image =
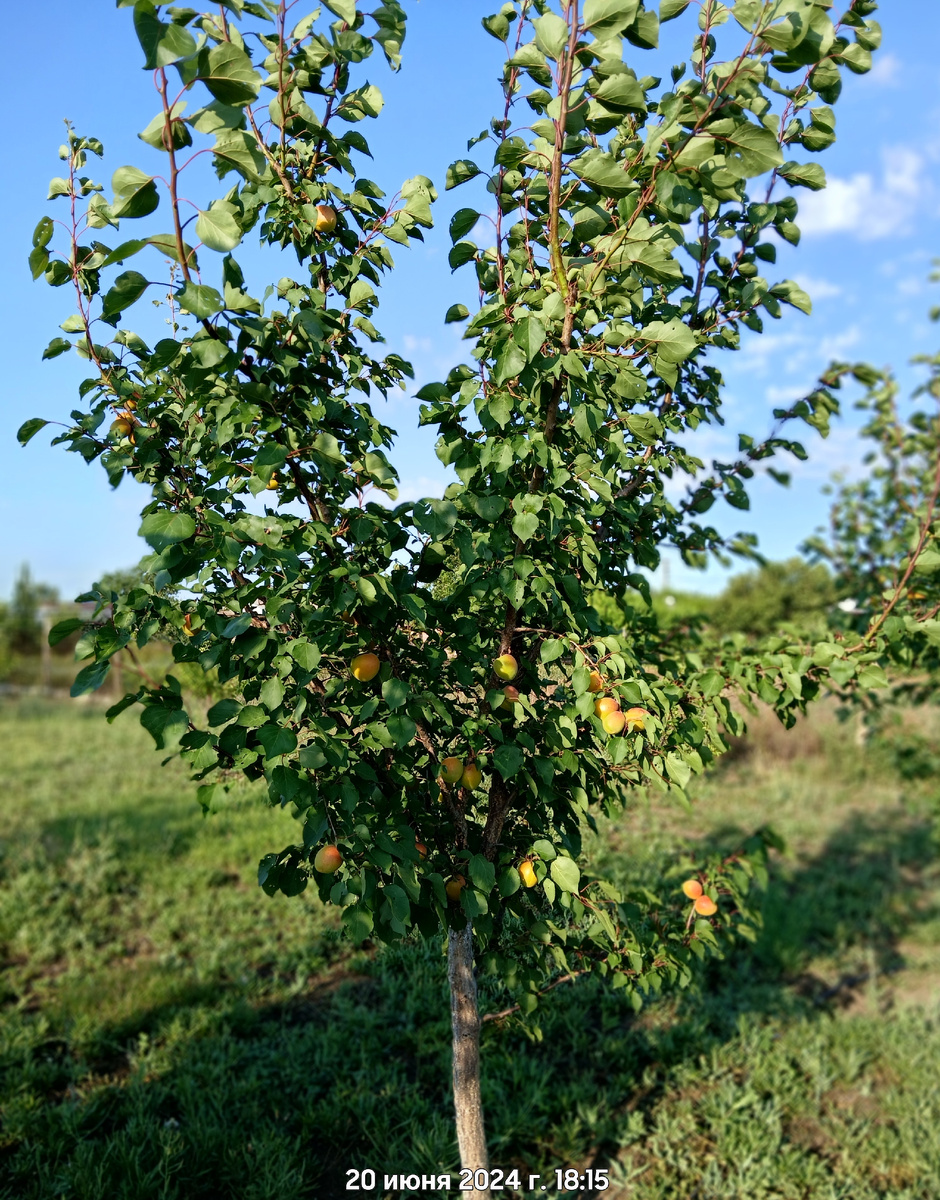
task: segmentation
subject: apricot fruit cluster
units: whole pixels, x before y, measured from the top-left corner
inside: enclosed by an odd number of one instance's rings
[[[717,911],[717,906],[714,900],[705,894],[701,883],[695,879],[690,879],[683,882],[682,890],[686,897],[693,901],[693,906],[697,914],[704,916],[713,916]]]

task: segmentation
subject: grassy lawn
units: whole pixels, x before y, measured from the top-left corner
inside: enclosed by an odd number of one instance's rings
[[[218,813],[204,819],[179,763],[161,769],[149,737],[127,716],[109,727],[92,705],[24,703],[0,706],[5,785],[0,795],[0,1198],[328,1200],[345,1194],[346,1167],[370,1167],[382,1172],[456,1172],[449,1093],[449,1016],[441,947],[416,945],[379,953],[351,950],[316,899],[267,898],[254,883],[257,860],[294,838],[290,813],[268,809],[259,790],[241,788]],[[771,1198],[935,1200],[940,1191],[940,886],[934,838],[940,779],[926,728],[905,728],[873,746],[856,745],[853,728],[828,720],[786,734],[766,724],[697,789],[693,818],[662,801],[643,802],[600,832],[608,872],[647,883],[688,848],[734,845],[767,819],[789,840],[789,854],[774,861],[762,939],[707,967],[693,989],[634,1014],[621,995],[589,981],[556,989],[538,1012],[538,1029],[511,1018],[484,1026],[484,1096],[493,1164],[548,1176],[557,1167],[609,1166],[612,1196],[634,1200]],[[500,1010],[507,999],[482,980],[483,1007]]]

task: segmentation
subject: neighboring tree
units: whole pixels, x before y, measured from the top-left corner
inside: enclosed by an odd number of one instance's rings
[[[831,568],[838,593],[845,598],[837,613],[841,642],[858,645],[859,639],[882,650],[896,668],[895,686],[885,699],[936,700],[940,669],[940,382],[940,355],[918,357],[915,362],[927,368],[928,378],[914,393],[914,399],[930,398],[932,410],[914,406],[902,413],[895,376],[890,372],[874,372],[866,379],[870,387],[856,406],[870,415],[860,434],[871,446],[865,460],[868,471],[859,481],[840,485],[832,508],[828,533],[811,538],[805,550]],[[872,713],[880,706],[863,692],[860,697]],[[846,682],[851,680],[850,664],[845,664]]]
[[[842,69],[865,72],[880,36],[871,0],[855,0],[840,17],[822,0],[707,0],[690,8],[691,62],[673,68],[671,87],[627,65],[657,46],[659,21],[683,15],[689,0],[663,0],[658,15],[638,0],[525,0],[483,20],[507,49],[501,114],[447,174],[447,187],[484,179],[489,196],[453,215],[451,267],[471,264],[482,299],[467,328],[473,360],[420,391],[422,423],[439,429],[438,456],[457,476],[443,497],[389,507],[369,498],[373,488],[395,500],[395,473],[386,455],[393,436],[367,404],[408,378],[409,366],[393,354],[375,358],[377,285],[393,264],[389,244],[419,240],[437,193],[424,176],[407,181],[391,199],[357,167],[368,146],[355,124],[381,111],[379,89],[353,75],[378,44],[397,68],[405,13],[391,0],[367,15],[345,0],[289,24],[287,3],[227,1],[209,15],[137,2],[133,20],[159,95],[159,111],[141,137],[165,156],[159,175],[124,165],[113,174],[111,200],[83,171],[101,143],[70,131],[50,197],[66,197],[64,248],[47,216],[34,233],[33,274],[74,290],[76,308],[45,355],[75,348],[90,364],[73,424],[56,440],[104,467],[115,484],[128,472],[153,490],[140,530],[152,547],[152,580],[114,597],[113,618],[98,630],[74,691],[99,688],[121,648],[165,634],[178,661],[214,670],[238,692],[210,708],[205,726],[186,710],[177,680],[129,694],[109,715],[136,703],[158,746],[190,763],[206,808],[232,770],[266,781],[272,804],[291,805],[300,822],[296,842],[260,862],[261,887],[294,895],[314,880],[355,941],[448,934],[458,1143],[465,1169],[485,1169],[474,961],[505,979],[527,1012],[555,979],[597,970],[634,1000],[686,983],[721,931],[753,920],[746,898],[764,844],[712,863],[687,887],[622,896],[584,862],[580,829],[640,785],[681,791],[741,728],[729,696],[767,693],[785,721],[819,691],[840,645],[812,657],[784,641],[759,657],[726,648],[716,659],[628,604],[626,631],[606,627],[586,596],[645,590],[665,544],[696,565],[710,553],[752,553],[753,538],[724,539],[700,518],[719,496],[744,510],[747,479],[777,450],[805,453],[781,428],[795,418],[826,431],[841,367],[758,440],[742,434],[739,460],[706,468],[684,447],[697,426],[720,420],[722,379],[713,359],[789,305],[808,312],[810,299],[792,280],[768,281],[779,241],[799,242],[794,187],[822,188],[822,168],[792,155],[831,144]],[[273,248],[294,250],[298,278],[284,277],[260,299],[249,294],[233,251],[251,229]],[[154,285],[154,250],[169,260],[169,336],[150,346],[123,316]],[[187,162],[208,151],[227,190],[196,205],[181,190]],[[111,247],[97,237],[155,212],[165,199],[165,224]],[[858,685],[881,683],[878,646],[863,644]],[[495,201],[494,245],[483,249],[466,237]],[[147,269],[112,271],[140,253]],[[37,418],[19,432],[24,443],[46,423]],[[477,1197],[489,1194],[486,1176],[471,1177]],[[666,484],[691,480],[682,502]]]
[[[757,570],[733,577],[716,600],[709,617],[709,623],[722,634],[741,632],[755,638],[784,631],[785,627],[792,626],[805,635],[825,632],[827,617],[837,598],[831,574],[823,564],[809,564],[801,557],[794,557],[784,562],[767,562]]]

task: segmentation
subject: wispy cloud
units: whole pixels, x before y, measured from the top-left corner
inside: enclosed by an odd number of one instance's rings
[[[795,282],[809,294],[813,302],[834,298],[843,294],[843,289],[827,280],[803,274],[797,274],[793,277]]]
[[[896,146],[883,149],[881,173],[879,179],[869,172],[859,173],[847,178],[831,177],[824,191],[809,194],[800,200],[799,226],[805,235],[849,233],[864,241],[876,240],[909,232],[912,221],[918,210],[932,195],[933,189],[927,176],[925,158],[910,147]]]
[[[865,78],[869,82],[881,86],[894,86],[898,81],[902,66],[901,59],[889,52],[876,54],[872,68]]]

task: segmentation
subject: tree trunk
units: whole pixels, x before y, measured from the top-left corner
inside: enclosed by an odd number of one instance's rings
[[[448,941],[448,973],[451,1002],[453,1059],[453,1085],[457,1136],[462,1168],[471,1170],[488,1169],[488,1162],[480,1090],[480,1023],[474,967],[472,928],[469,922],[463,931],[450,930]],[[487,1188],[461,1193],[470,1200],[492,1200]]]

